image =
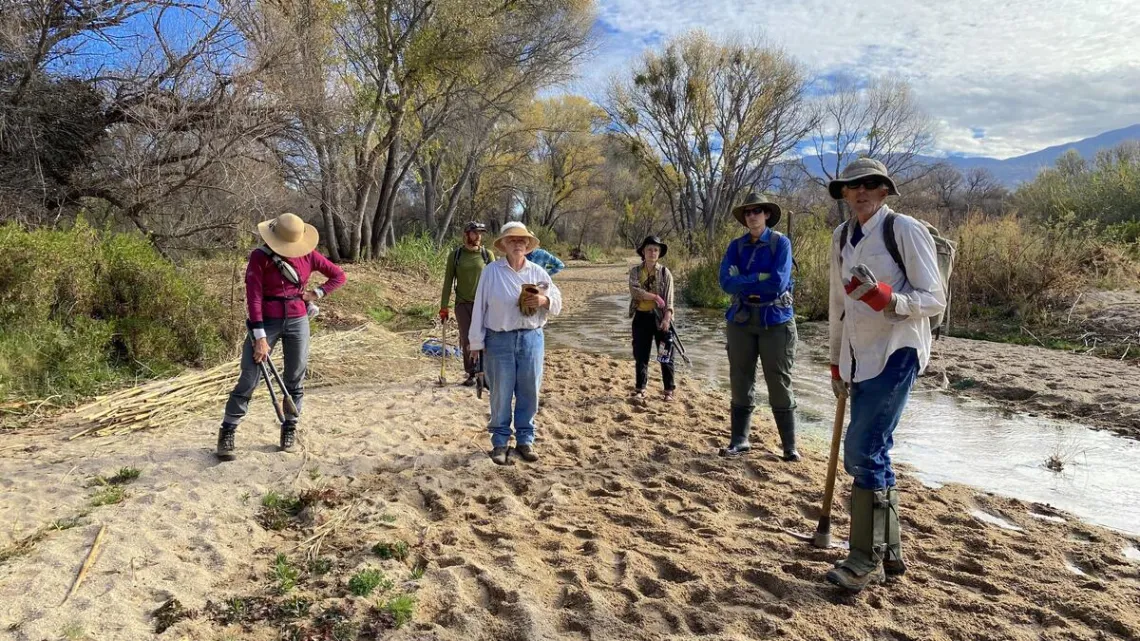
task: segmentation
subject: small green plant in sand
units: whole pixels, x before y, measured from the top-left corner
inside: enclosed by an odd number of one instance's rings
[[[296,585],[299,574],[299,570],[295,566],[291,565],[286,555],[279,553],[275,559],[273,567],[273,574],[274,578],[277,583],[277,591],[281,594],[285,594],[291,591]]]
[[[316,481],[321,477],[321,473],[319,469],[314,467],[309,470],[308,475],[311,480]]]
[[[407,543],[401,540],[391,542],[380,542],[375,544],[372,548],[372,552],[382,559],[393,559],[403,561],[407,559],[409,552],[409,548]]]
[[[424,576],[426,569],[426,563],[422,561],[414,566],[411,571],[410,576],[412,580],[420,580]]]
[[[123,501],[125,497],[125,492],[121,486],[115,485],[107,485],[96,492],[91,499],[91,505],[96,507],[101,506],[117,504]]]
[[[357,596],[364,597],[368,596],[379,588],[381,592],[388,591],[394,587],[394,582],[384,576],[382,571],[370,568],[357,572],[349,581],[348,586],[351,593]]]
[[[390,524],[395,523],[397,519],[395,515],[385,513],[379,517],[379,520],[384,523]]]
[[[107,483],[113,485],[124,485],[132,482],[138,479],[142,472],[138,468],[128,467],[122,467],[116,474],[106,480]]]
[[[69,641],[78,641],[87,637],[83,629],[79,624],[72,623],[67,625],[62,629],[60,634]]]
[[[324,557],[320,557],[310,561],[308,567],[309,572],[318,576],[327,574],[332,570],[333,564],[332,558]]]
[[[291,518],[300,513],[304,506],[296,496],[284,495],[272,490],[262,497],[262,508],[259,514],[259,522],[268,529],[277,531],[285,529],[288,525]]]
[[[51,525],[51,528],[58,531],[68,530],[81,525],[83,516],[71,516],[55,520]]]
[[[279,607],[280,614],[288,618],[301,618],[309,615],[312,605],[312,601],[308,599],[298,596],[292,596],[281,603]]]
[[[384,610],[391,614],[394,620],[395,627],[399,628],[411,621],[414,613],[416,602],[415,597],[409,594],[400,594],[388,600],[384,606]]]

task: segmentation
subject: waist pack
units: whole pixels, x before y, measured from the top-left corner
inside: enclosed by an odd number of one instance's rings
[[[770,301],[761,301],[758,296],[740,296],[734,297],[734,306],[736,310],[733,315],[733,321],[738,324],[748,323],[754,313],[760,313],[762,309],[767,307],[788,308],[793,306],[793,292],[789,290]]]

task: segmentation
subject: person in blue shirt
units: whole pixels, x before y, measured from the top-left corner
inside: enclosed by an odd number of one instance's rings
[[[719,280],[722,289],[733,298],[726,315],[727,350],[730,363],[731,407],[731,436],[729,446],[720,451],[721,456],[732,457],[741,456],[752,449],[749,440],[754,401],[757,360],[762,367],[770,404],[781,441],[784,461],[800,460],[795,445],[795,399],[791,385],[791,372],[794,362],[797,334],[792,303],[792,252],[790,239],[773,229],[783,213],[777,203],[752,192],[732,213],[749,232],[729,243],[720,265]]]
[[[542,267],[551,277],[565,268],[564,263],[551,253],[543,249],[539,248],[527,254],[525,259]]]

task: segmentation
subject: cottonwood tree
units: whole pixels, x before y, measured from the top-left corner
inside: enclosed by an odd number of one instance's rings
[[[742,190],[766,187],[774,162],[795,147],[814,123],[804,104],[805,76],[800,66],[779,49],[733,41],[719,42],[698,31],[673,39],[660,50],[647,52],[634,66],[628,78],[615,81],[609,89],[606,107],[617,135],[624,139],[629,149],[638,156],[665,193],[683,239],[692,248],[700,237],[710,240]]]
[[[537,0],[521,3],[492,0],[348,0],[342,3],[313,0],[274,0],[270,3],[252,4],[249,35],[261,52],[285,51],[332,87],[316,96],[316,103],[336,102],[341,109],[323,109],[324,121],[304,117],[305,99],[295,106],[299,136],[309,148],[285,157],[286,161],[304,163],[315,157],[321,160],[294,172],[320,182],[326,232],[337,239],[336,257],[346,261],[382,254],[394,235],[395,207],[400,191],[407,189],[416,160],[432,152],[430,144],[472,114],[475,122],[492,123],[518,103],[519,98],[566,76],[575,60],[586,51],[594,7],[590,0]],[[306,33],[305,11],[322,16],[330,37]],[[494,126],[467,127],[467,133],[488,135]]]
[[[821,186],[836,178],[848,163],[858,157],[870,157],[882,162],[900,187],[923,176],[930,171],[930,167],[921,162],[919,155],[930,148],[935,139],[933,123],[920,106],[909,84],[902,80],[882,78],[863,84],[849,78],[842,78],[823,88],[824,95],[813,103],[814,117],[810,136],[815,150],[801,159],[802,171]]]

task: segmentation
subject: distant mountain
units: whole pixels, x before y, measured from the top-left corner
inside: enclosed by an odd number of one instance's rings
[[[945,162],[965,173],[973,168],[983,168],[989,170],[998,181],[1008,187],[1015,187],[1019,183],[1033,180],[1042,168],[1052,166],[1057,159],[1070,149],[1075,149],[1083,158],[1092,159],[1098,151],[1114,147],[1127,140],[1140,140],[1140,124],[1103,133],[1096,136],[1069,143],[1053,146],[1027,154],[1002,160],[985,157],[951,156],[944,158],[921,156],[922,161],[930,163]],[[824,165],[834,167],[835,155],[829,155],[824,158]],[[815,165],[814,161],[808,165]]]

